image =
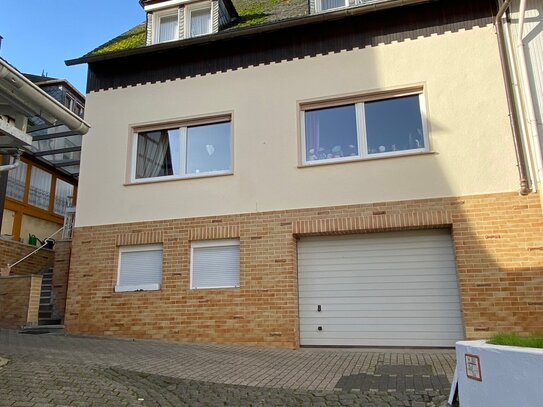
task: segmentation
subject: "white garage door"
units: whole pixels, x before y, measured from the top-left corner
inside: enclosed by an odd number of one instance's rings
[[[454,254],[451,236],[448,230],[417,231],[303,238],[298,243],[300,330],[301,345],[415,346],[453,346],[456,341],[464,338]]]

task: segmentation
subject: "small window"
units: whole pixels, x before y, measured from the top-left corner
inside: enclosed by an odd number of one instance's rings
[[[340,8],[349,6],[348,5],[348,0],[317,0],[317,5],[321,8],[317,11],[325,11]]]
[[[303,108],[302,116],[303,146],[303,164],[310,164],[332,162],[374,157],[400,155],[428,151],[428,145],[423,117],[422,94],[412,94],[403,96],[374,100],[368,100],[341,105],[319,108]]]
[[[191,8],[187,8],[188,12],[187,27],[188,28],[187,32],[190,33],[189,37],[194,37],[203,35],[211,33],[212,30],[211,25],[211,7],[199,8]]]
[[[31,167],[31,177],[29,195],[28,203],[32,205],[45,210],[49,209],[51,189],[52,176],[53,175],[36,167]]]
[[[179,32],[178,23],[178,13],[177,9],[159,13],[155,13],[154,18],[155,27],[154,42],[159,43],[171,41],[178,39]]]
[[[14,169],[8,172],[8,180],[6,194],[9,197],[23,202],[25,189],[27,169],[28,167],[26,163],[20,162],[18,166]]]
[[[191,289],[222,288],[235,288],[240,286],[240,251],[239,240],[217,240],[213,241],[192,242],[191,267]]]
[[[153,131],[142,131],[136,134],[134,150],[135,156],[134,180],[169,178],[185,178],[193,176],[223,174],[231,172],[231,127],[229,122],[225,122],[198,124]]]
[[[120,248],[119,257],[118,276],[117,283],[115,287],[115,292],[141,291],[160,290],[162,278],[162,270],[163,250],[162,245],[148,245],[144,246],[129,246]]]

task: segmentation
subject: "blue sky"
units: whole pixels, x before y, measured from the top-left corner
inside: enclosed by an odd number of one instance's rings
[[[87,64],[69,67],[65,66],[64,61],[78,57],[126,31],[145,20],[145,15],[137,0],[0,0],[0,36],[4,37],[0,51],[0,56],[24,73],[41,74],[44,70],[50,77],[65,78],[85,94]]]

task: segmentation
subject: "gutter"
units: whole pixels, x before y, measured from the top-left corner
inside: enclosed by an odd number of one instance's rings
[[[57,121],[67,126],[70,130],[75,131],[81,134],[86,134],[90,128],[89,124],[50,96],[15,69],[4,60],[0,58],[0,93],[6,94],[13,103],[24,108],[28,113],[45,116],[47,120]]]
[[[528,180],[527,173],[527,167],[525,154],[523,149],[519,123],[519,119],[514,98],[511,67],[507,55],[507,50],[505,42],[502,22],[502,18],[511,4],[511,0],[505,0],[496,15],[494,23],[496,28],[501,66],[504,80],[507,101],[511,128],[512,132],[520,183],[520,195],[528,195],[531,191]]]
[[[4,165],[0,166],[0,173],[12,170],[18,167],[21,161],[20,160],[20,151],[14,156],[15,160],[12,164]]]
[[[251,27],[227,29],[218,33],[192,38],[146,46],[120,51],[82,57],[65,61],[65,64],[69,66],[86,63],[90,63],[115,59],[129,56],[145,54],[172,49],[181,49],[186,47],[204,44],[231,39],[276,31],[288,28],[341,19],[347,17],[362,15],[395,8],[432,2],[437,0],[385,0],[373,3],[342,9],[335,11],[321,13],[261,24]]]

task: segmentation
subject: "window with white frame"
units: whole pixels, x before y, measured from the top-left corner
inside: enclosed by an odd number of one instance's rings
[[[239,240],[234,239],[193,242],[191,248],[191,264],[190,268],[191,276],[191,289],[222,288],[235,288],[240,286],[240,249]]]
[[[232,149],[231,124],[229,119],[225,120],[190,124],[162,129],[155,129],[136,132],[134,139],[134,162],[132,178],[135,182],[143,180],[158,179],[186,178],[195,176],[225,174],[231,173],[232,165]]]
[[[159,43],[177,40],[179,36],[178,15],[178,9],[177,8],[169,10],[153,13],[154,39],[154,43]]]
[[[428,151],[428,142],[424,116],[424,105],[422,92],[396,96],[361,99],[348,103],[333,103],[329,105],[309,106],[302,106],[302,163],[310,165],[322,163],[347,161],[366,158],[380,157],[409,154]]]
[[[161,244],[155,245],[131,246],[120,247],[119,251],[119,259],[117,283],[115,287],[115,292],[143,291],[160,290],[162,278],[162,271],[163,249]]]
[[[316,0],[317,7],[317,11],[324,11],[336,9],[346,7],[349,5],[348,0]]]
[[[211,33],[212,29],[211,7],[208,2],[208,4],[203,6],[198,4],[191,6],[186,6],[186,37],[195,37]]]

